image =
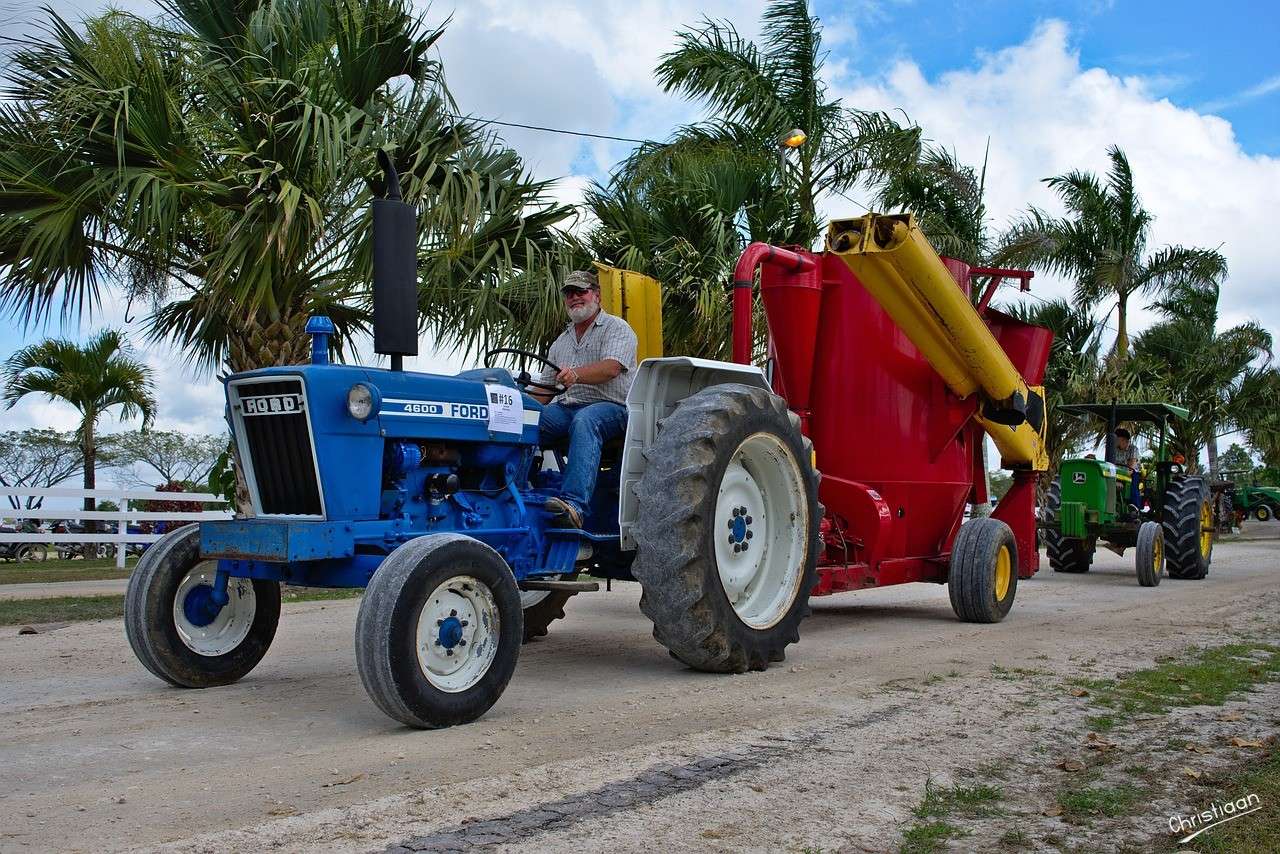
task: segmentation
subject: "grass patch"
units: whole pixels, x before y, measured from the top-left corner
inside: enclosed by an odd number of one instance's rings
[[[959,815],[968,818],[979,818],[997,814],[999,810],[994,806],[1001,798],[1001,789],[983,784],[968,786],[937,787],[930,781],[926,781],[924,799],[913,811],[917,818],[946,817],[952,815]]]
[[[1114,717],[1110,715],[1090,716],[1086,722],[1090,729],[1100,733],[1109,731],[1114,728],[1116,723]]]
[[[0,626],[112,619],[122,617],[124,608],[124,595],[108,595],[104,596],[78,596],[32,599],[0,600]]]
[[[1257,794],[1261,802],[1261,810],[1209,830],[1199,836],[1191,843],[1197,851],[1207,854],[1246,854],[1265,851],[1280,851],[1280,747],[1273,743],[1267,756],[1250,764],[1245,770],[1231,778],[1221,786],[1216,802],[1239,799],[1251,794]]]
[[[1029,849],[1033,847],[1030,837],[1024,832],[1020,830],[1011,830],[1004,833],[998,840],[998,844],[1003,848],[1013,850]]]
[[[39,583],[96,580],[127,578],[131,567],[136,564],[136,558],[127,558],[125,570],[116,569],[114,558],[100,559],[51,560],[20,563],[0,563],[0,584]]]
[[[124,611],[124,595],[76,596],[27,599],[0,600],[0,626],[71,622],[122,618]],[[363,593],[363,589],[340,589],[297,587],[284,587],[281,600],[286,603],[357,598]]]
[[[1141,794],[1140,790],[1132,785],[1122,784],[1114,787],[1077,788],[1060,792],[1058,796],[1058,803],[1062,807],[1064,820],[1078,822],[1082,822],[1098,816],[1113,818],[1128,814],[1134,802],[1138,800]]]
[[[905,832],[899,854],[930,854],[944,849],[948,840],[957,836],[964,835],[960,829],[944,821],[934,821],[925,823],[917,823]]]
[[[1233,644],[1195,651],[1184,657],[1159,663],[1156,667],[1131,673],[1112,680],[1083,680],[1079,683],[1089,690],[1095,704],[1114,710],[1115,716],[1125,719],[1144,714],[1162,714],[1175,707],[1199,705],[1220,705],[1234,695],[1247,690],[1256,684],[1280,678],[1280,647],[1259,643],[1255,644]]]

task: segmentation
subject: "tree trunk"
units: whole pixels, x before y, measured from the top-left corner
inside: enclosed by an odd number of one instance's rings
[[[82,448],[84,462],[83,483],[86,490],[96,489],[96,448],[94,434],[93,415],[86,414],[81,430]],[[83,502],[83,510],[92,511],[96,509],[96,502],[94,498],[86,496]],[[85,519],[84,524],[85,532],[95,532],[97,528],[96,521]],[[91,544],[85,544],[87,553]]]
[[[226,362],[232,372],[240,372],[259,368],[303,364],[309,362],[310,338],[305,332],[308,314],[300,308],[277,320],[257,317],[248,318],[236,333],[231,336]]]
[[[1118,296],[1117,309],[1117,336],[1113,352],[1117,357],[1122,362],[1127,356],[1129,341],[1127,331],[1127,294],[1121,292]]]
[[[1206,444],[1208,461],[1209,477],[1210,481],[1216,481],[1220,479],[1219,470],[1217,436],[1214,430],[1210,430]]]

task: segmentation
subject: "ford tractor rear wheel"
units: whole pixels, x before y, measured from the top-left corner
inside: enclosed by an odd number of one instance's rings
[[[217,560],[201,560],[199,553],[199,525],[189,525],[168,533],[145,551],[130,576],[125,599],[125,633],[138,659],[154,675],[178,687],[201,688],[231,684],[250,672],[264,657],[274,637],[280,616],[281,595],[278,582],[230,577],[227,586],[228,601],[220,607],[213,600]]]
[[[1187,477],[1170,484],[1165,493],[1162,517],[1164,547],[1167,573],[1172,579],[1202,580],[1208,573],[1212,555],[1215,526],[1210,492],[1205,481],[1199,477]]]
[[[992,623],[1001,621],[1010,610],[1015,597],[1018,579],[1016,542],[1013,533],[1007,524],[994,518],[974,518],[962,525],[953,545],[950,561],[948,584],[950,600],[954,611],[960,619],[967,622]]]
[[[495,549],[472,538],[457,534],[433,534],[415,538],[392,552],[377,569],[366,590],[358,613],[355,638],[358,670],[368,695],[383,712],[404,724],[418,728],[437,728],[467,723],[480,717],[499,699],[514,672],[523,635],[521,595],[511,570]]]
[[[815,582],[821,510],[810,442],[800,433],[799,420],[780,398],[761,388],[736,384],[709,387],[683,400],[662,423],[654,444],[644,452],[648,465],[635,491],[640,503],[634,532],[638,547],[632,572],[643,588],[640,606],[654,624],[654,637],[682,662],[702,671],[735,673],[763,669],[785,657],[786,647],[799,640],[799,624],[809,612],[807,598]]]
[[[1140,585],[1146,587],[1158,586],[1163,575],[1164,564],[1163,532],[1160,523],[1150,521],[1142,523],[1139,528],[1136,544],[1136,565],[1137,577]]]
[[[1061,505],[1061,490],[1060,481],[1055,477],[1047,493],[1045,509],[1045,520],[1048,524],[1044,530],[1043,539],[1051,568],[1056,572],[1076,574],[1088,572],[1093,558],[1094,548],[1089,540],[1064,537],[1060,530],[1059,513]]]

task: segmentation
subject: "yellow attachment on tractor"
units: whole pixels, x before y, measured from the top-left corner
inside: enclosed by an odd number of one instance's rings
[[[604,311],[622,318],[631,326],[637,337],[637,361],[663,356],[662,304],[660,283],[651,277],[636,272],[613,267],[595,261],[600,290],[601,304]]]

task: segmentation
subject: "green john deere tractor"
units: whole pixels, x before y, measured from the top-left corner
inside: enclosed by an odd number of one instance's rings
[[[1232,484],[1232,497],[1234,509],[1239,512],[1242,518],[1252,517],[1258,521],[1266,522],[1280,514],[1280,488],[1255,485],[1251,471],[1223,471],[1222,475]]]
[[[1062,461],[1059,477],[1051,484],[1042,522],[1043,536],[1051,568],[1056,572],[1083,573],[1089,570],[1098,542],[1122,555],[1127,548],[1136,547],[1136,573],[1141,586],[1158,586],[1165,571],[1176,579],[1202,579],[1208,574],[1216,525],[1210,488],[1203,477],[1187,475],[1183,458],[1168,449],[1169,419],[1188,417],[1186,409],[1163,403],[1061,405],[1060,412],[1104,419],[1107,426],[1106,457],[1115,460],[1115,429],[1122,422],[1158,425],[1159,441],[1149,470],[1138,475],[1141,481],[1135,489],[1130,469],[1089,457]]]

